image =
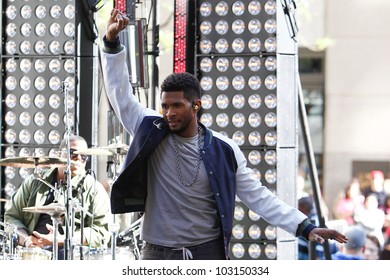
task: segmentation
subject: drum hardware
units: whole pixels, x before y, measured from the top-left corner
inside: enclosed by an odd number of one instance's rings
[[[74,152],[75,154],[86,155],[100,155],[109,156],[122,155],[126,155],[128,150],[129,146],[125,144],[119,144],[115,143],[104,147],[91,148],[82,150],[78,150]]]
[[[50,215],[53,223],[54,232],[53,233],[53,259],[56,260],[58,259],[58,227],[60,223],[60,219],[61,215],[66,213],[66,207],[63,205],[59,203],[54,202],[52,203],[47,205],[35,207],[27,207],[23,208],[23,211],[27,212],[36,213],[44,213]]]
[[[44,157],[32,156],[30,157],[15,157],[5,158],[0,160],[0,166],[9,166],[19,168],[34,168],[34,174],[35,178],[39,180],[48,186],[56,192],[58,192],[58,190],[46,181],[42,180],[38,172],[38,167],[57,167],[64,166],[68,163],[63,158],[49,157]],[[1,202],[7,202],[8,200],[1,198],[0,199]]]
[[[71,123],[69,120],[70,111],[69,113],[69,81],[63,80],[61,87],[61,91],[64,95],[65,113],[65,123],[66,155],[67,153],[66,161],[67,163],[65,172],[67,191],[65,197],[67,204],[65,205],[67,217],[66,221],[64,247],[65,252],[64,259],[67,260],[73,260],[73,251],[74,247],[73,242],[75,230],[75,223],[74,210],[73,206],[70,202],[72,199],[71,168],[71,154],[70,143],[69,138],[72,133],[72,128]]]
[[[82,211],[82,213],[80,219],[80,236],[81,234],[80,244],[84,244],[84,230],[83,232],[84,226],[84,219],[83,215],[85,214],[88,215],[93,221],[93,215],[86,210],[77,198],[72,198],[69,203],[72,209],[72,215],[74,215],[75,211]],[[80,247],[79,245],[80,260],[84,260],[84,251],[82,250],[82,246]],[[74,255],[75,250],[75,246],[74,246],[72,254]],[[82,201],[84,200],[82,199],[81,199]],[[82,191],[81,194],[82,196]]]
[[[5,234],[5,237],[3,247],[3,259],[17,259],[16,249],[18,240],[18,236],[17,231],[18,233],[17,227],[16,225],[0,222],[0,225],[2,225],[4,229],[2,233],[3,237]],[[8,253],[7,255],[6,248],[8,245]]]
[[[135,259],[139,259],[140,255],[140,251],[139,249],[140,245],[139,242],[139,238],[141,230],[141,219],[143,218],[140,218],[128,227],[130,228],[118,234],[118,243],[119,245],[128,244],[133,253]]]
[[[114,164],[114,169],[112,181],[113,183],[117,178],[117,167],[119,164],[119,156],[126,155],[129,147],[128,145],[120,143],[114,143],[104,147],[93,148],[85,150],[80,150],[75,152],[76,154],[87,155],[101,155],[112,156],[113,160],[107,162],[107,173],[111,164]],[[117,236],[120,226],[116,221],[115,213],[112,216],[112,223],[108,226],[111,233],[111,251],[112,259],[115,260],[116,258],[116,244]],[[110,188],[112,185],[110,183]]]
[[[105,147],[101,147],[102,149],[106,149],[112,152],[116,155],[126,155],[128,151],[129,147],[128,145],[120,143],[114,143]]]
[[[7,254],[8,236],[6,232],[2,230],[0,230],[0,260],[2,260],[6,259]],[[5,229],[5,225],[0,220],[0,225],[4,227]]]
[[[63,194],[57,186],[57,183],[55,183],[55,186],[53,186],[49,183],[47,181],[43,180],[39,174],[35,173],[34,174],[34,178],[43,183],[47,186],[54,191],[54,201],[58,201],[59,197]]]
[[[26,212],[39,213],[43,213],[47,214],[51,216],[52,224],[54,228],[53,235],[53,252],[51,256],[50,254],[50,259],[58,260],[58,227],[60,223],[60,216],[66,213],[66,207],[63,205],[57,202],[59,197],[62,193],[57,187],[57,183],[53,186],[49,183],[41,178],[41,177],[37,172],[37,167],[35,167],[34,174],[35,179],[36,179],[43,183],[54,191],[54,202],[50,204],[38,207],[26,207],[22,210]],[[44,259],[47,259],[47,254],[43,253],[38,253],[34,251],[33,252],[29,252],[25,252],[22,256],[23,260],[28,257],[30,260],[32,255],[34,260],[39,256],[43,255]]]
[[[118,176],[117,173],[117,167],[119,166],[120,160],[119,156],[127,154],[128,149],[128,145],[120,143],[114,143],[102,148],[109,150],[114,153],[113,158],[113,174],[112,183],[115,182]],[[116,260],[117,243],[117,239],[118,233],[120,226],[116,221],[116,216],[114,213],[112,216],[112,224],[109,225],[112,237],[111,238],[111,250],[112,260]]]
[[[90,149],[78,150],[74,152],[75,154],[86,155],[98,155],[111,156],[114,154],[110,151],[105,149],[99,148],[88,148]]]
[[[0,160],[0,166],[10,166],[20,168],[35,168],[38,166],[44,167],[51,166],[64,166],[67,164],[66,160],[62,159],[63,158],[49,157],[41,157],[34,156],[30,157],[15,157],[5,158]]]
[[[16,232],[18,235],[23,237],[25,238],[29,237],[27,235],[20,231],[19,231],[15,225],[7,224],[9,223],[4,223],[0,221],[0,225],[4,228],[6,233],[13,232],[17,231]]]
[[[54,202],[52,203],[47,205],[41,206],[29,207],[25,207],[24,206],[23,211],[27,212],[36,213],[42,213],[50,215],[54,215],[57,214],[61,215],[65,213],[66,213],[66,207],[63,205],[59,203]]]
[[[129,147],[128,145],[120,143],[114,143],[107,146],[95,148],[91,148],[83,150],[78,150],[73,153],[83,155],[111,156],[114,158],[113,161],[108,162],[109,164],[113,164],[114,168],[113,181],[115,181],[117,177],[117,167],[119,164],[119,156],[126,155]],[[120,226],[117,224],[115,215],[113,213],[112,218],[112,223],[108,226],[112,236],[111,239],[111,251],[112,259],[115,260],[116,256],[116,244],[117,236]]]
[[[90,217],[93,218],[93,215],[83,207],[77,198],[72,198],[70,201],[71,206],[76,212],[81,211]]]
[[[61,158],[51,157],[44,157],[33,156],[31,157],[17,157],[5,158],[0,160],[0,166],[10,166],[20,168],[34,168],[34,177],[38,180],[50,187],[55,192],[55,196],[59,196],[59,190],[47,182],[42,180],[38,172],[38,166],[45,167],[56,167],[65,166],[68,162]]]
[[[50,215],[53,222],[54,231],[53,234],[53,259],[56,260],[58,259],[58,227],[60,223],[61,216],[66,213],[66,207],[60,203],[54,202],[45,206],[27,207],[23,208],[23,211],[27,212],[36,213],[42,213]],[[73,210],[72,212],[82,211],[93,219],[93,215],[86,210],[86,209],[81,206],[80,202],[76,198],[72,198],[70,202],[70,206]]]
[[[120,162],[119,156],[126,155],[128,151],[129,147],[128,145],[120,143],[114,143],[107,146],[86,149],[82,150],[78,150],[74,152],[75,154],[86,155],[93,156],[91,155],[102,156],[112,156],[113,160],[107,162],[107,173],[109,168],[112,163],[114,172],[113,173],[112,183],[117,179],[117,168]],[[109,224],[109,229],[111,233],[111,254],[112,260],[116,260],[116,254],[118,250],[117,245],[118,233],[120,226],[116,221],[116,217],[114,213],[112,216],[112,223]],[[135,255],[139,256],[139,250]],[[137,250],[139,246],[135,246]],[[82,250],[79,252],[83,252]]]
[[[18,254],[22,260],[51,260],[52,258],[53,253],[47,250],[46,250],[36,247],[32,248],[21,248],[18,253]]]
[[[81,254],[85,255],[84,260],[110,260],[112,259],[111,252],[109,251],[105,248],[97,248],[86,246],[75,245],[74,254],[74,259],[76,260],[80,260],[80,258]],[[124,246],[120,247],[116,247],[116,259],[126,261],[130,260],[134,260],[134,257],[131,250],[128,246]]]

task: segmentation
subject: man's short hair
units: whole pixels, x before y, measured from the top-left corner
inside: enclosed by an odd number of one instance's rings
[[[77,141],[84,142],[87,146],[87,144],[86,140],[82,137],[78,135],[71,135],[67,138],[66,137],[61,141],[59,148],[61,150],[65,149],[67,146],[67,140],[68,138],[69,143],[72,142]]]
[[[354,225],[348,227],[344,234],[348,239],[347,243],[344,245],[346,249],[360,249],[364,247],[366,242],[366,233],[364,229],[360,226]]]
[[[191,102],[194,100],[200,99],[201,95],[201,88],[198,79],[192,74],[185,72],[180,73],[173,73],[168,76],[164,80],[161,85],[161,93],[165,92],[182,91],[184,92],[184,97]]]

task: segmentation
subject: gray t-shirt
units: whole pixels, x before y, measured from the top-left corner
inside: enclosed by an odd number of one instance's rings
[[[148,195],[146,201],[146,206],[142,228],[141,239],[154,244],[170,247],[187,247],[197,245],[220,237],[220,226],[215,199],[206,172],[203,162],[201,161],[198,178],[192,186],[184,186],[179,179],[176,161],[175,147],[171,135],[168,135],[160,144],[153,153],[150,158],[148,164]],[[191,138],[183,138],[175,135],[179,154],[179,162],[184,182],[189,183],[193,180],[198,162],[198,135]],[[201,145],[203,145],[203,136]]]

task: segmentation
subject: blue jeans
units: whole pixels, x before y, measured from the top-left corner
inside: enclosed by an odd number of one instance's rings
[[[200,260],[226,260],[224,245],[222,238],[206,242],[199,245],[182,248],[174,248],[157,245],[146,242],[142,245],[140,260],[181,260],[185,259]]]

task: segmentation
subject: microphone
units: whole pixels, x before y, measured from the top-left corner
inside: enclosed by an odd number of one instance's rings
[[[91,170],[89,169],[87,170],[86,170],[85,174],[82,179],[78,182],[76,190],[77,189],[82,189],[83,191],[83,186],[85,179],[89,173],[90,174],[91,174]]]

